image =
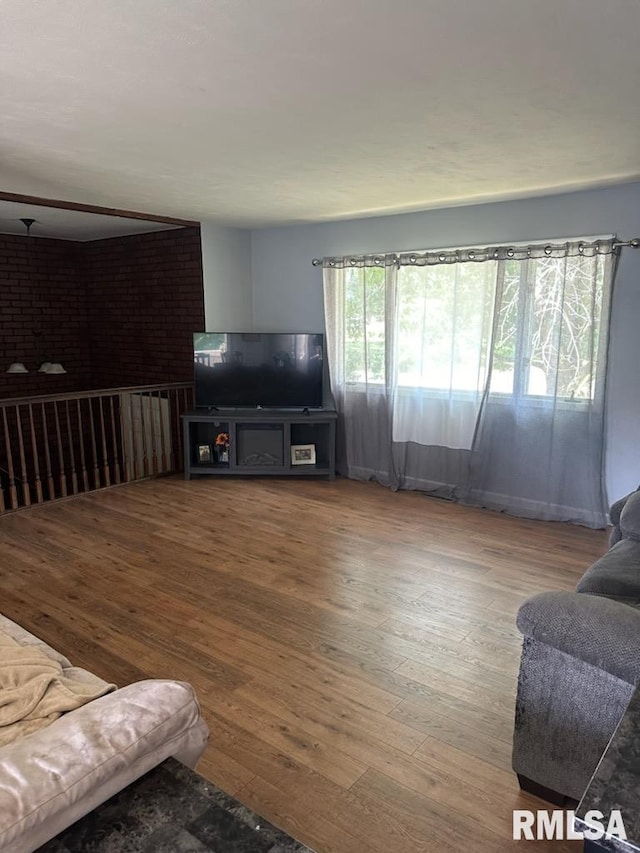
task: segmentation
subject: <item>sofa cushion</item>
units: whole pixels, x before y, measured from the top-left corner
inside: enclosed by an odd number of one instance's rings
[[[640,605],[640,541],[629,539],[623,539],[618,542],[602,557],[587,570],[578,583],[576,588],[578,592],[609,597],[634,605]]]

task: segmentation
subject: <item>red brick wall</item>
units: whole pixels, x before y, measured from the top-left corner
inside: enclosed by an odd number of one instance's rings
[[[87,307],[81,269],[82,265],[81,244],[58,240],[6,235],[0,235],[0,398],[62,392],[87,388],[90,377],[88,354]],[[41,361],[46,359],[62,362],[68,373],[61,375],[45,375],[36,373]],[[6,369],[13,361],[22,361],[29,370],[29,374],[6,374]]]
[[[82,243],[17,236],[0,235],[0,398],[139,384],[193,380],[192,332],[204,329],[204,314],[200,232],[198,228],[188,228]],[[40,358],[61,360],[68,373],[58,376],[37,374]],[[23,361],[31,372],[27,375],[6,375],[5,370],[12,361]]]
[[[193,381],[193,355],[192,332],[204,329],[204,307],[200,231],[198,227],[181,229],[96,241],[86,245],[85,266],[88,284],[88,304],[91,339],[90,344],[93,388],[166,382]]]

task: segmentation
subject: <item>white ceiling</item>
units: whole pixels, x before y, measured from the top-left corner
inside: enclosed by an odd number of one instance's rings
[[[547,193],[640,178],[640,0],[214,0],[3,0],[0,57],[2,120],[0,128],[0,190],[243,226],[326,220]]]

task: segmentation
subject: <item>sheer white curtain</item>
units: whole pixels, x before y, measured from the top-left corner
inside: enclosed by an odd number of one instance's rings
[[[427,267],[401,266],[398,274],[396,319],[397,337],[397,364],[393,413],[393,439],[397,442],[415,442],[419,444],[467,450],[471,448],[480,407],[488,376],[497,268],[495,260],[481,264],[436,265]]]
[[[351,259],[329,259],[324,267],[324,303],[331,388],[339,415],[338,434],[338,461],[341,472],[355,479],[375,479],[396,489],[399,484],[393,463],[392,444],[393,354],[395,342],[393,323],[389,322],[395,313],[397,270],[395,256],[368,256]]]
[[[414,488],[531,517],[572,520],[595,526],[604,525],[606,501],[602,485],[605,374],[610,295],[615,258],[612,239],[535,246],[490,248],[324,260],[325,306],[332,387],[340,415],[344,473],[356,478],[375,478],[391,487]]]

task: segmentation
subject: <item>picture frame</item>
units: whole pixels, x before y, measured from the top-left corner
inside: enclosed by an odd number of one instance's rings
[[[316,449],[314,444],[306,444],[304,445],[291,445],[291,465],[316,465]]]
[[[208,464],[213,462],[213,455],[212,448],[210,444],[198,444],[196,448],[197,450],[197,459],[199,464]]]

